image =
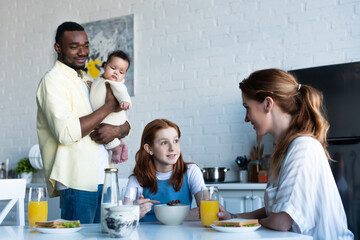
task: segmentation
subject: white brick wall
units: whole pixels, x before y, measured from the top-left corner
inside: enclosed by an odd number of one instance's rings
[[[0,48],[1,64],[0,79],[2,87],[0,91],[0,161],[11,155],[13,167],[17,160],[27,155],[31,146],[37,143],[35,91],[38,83],[43,74],[52,67],[56,57],[53,46],[56,27],[64,21],[71,20],[81,23],[132,14],[135,16],[135,96],[133,100],[134,108],[128,113],[133,127],[131,136],[126,140],[130,150],[130,161],[119,165],[121,177],[128,176],[134,165],[134,155],[139,147],[142,130],[146,123],[155,118],[167,118],[179,124],[183,134],[181,142],[185,160],[198,163],[200,167],[222,166],[233,168],[227,175],[227,180],[236,180],[238,174],[234,159],[239,155],[249,154],[250,148],[255,142],[255,134],[250,125],[243,122],[244,115],[238,83],[252,71],[263,68],[276,67],[288,70],[292,69],[347,62],[360,61],[360,0],[216,0],[130,0],[126,1],[108,0],[99,1],[45,0],[41,1],[1,0],[0,5]],[[271,152],[271,137],[266,137],[266,153]]]

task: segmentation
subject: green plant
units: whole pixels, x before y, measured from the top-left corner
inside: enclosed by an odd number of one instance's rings
[[[30,163],[29,158],[26,157],[22,159],[17,162],[17,167],[14,169],[16,173],[25,173],[25,172],[27,173],[34,172],[35,169],[34,169]]]

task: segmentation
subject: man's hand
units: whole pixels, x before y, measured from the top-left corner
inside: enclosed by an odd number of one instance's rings
[[[110,85],[106,82],[106,95],[105,104],[92,113],[88,115],[79,118],[81,127],[81,136],[83,137],[87,135],[94,130],[91,137],[93,140],[99,143],[107,143],[114,139],[115,137],[122,138],[128,134],[130,128],[127,122],[127,129],[123,129],[121,125],[119,130],[115,125],[112,131],[106,126],[104,130],[100,124],[105,118],[109,114],[113,112],[117,112],[121,111],[120,105],[115,97],[112,92]]]
[[[107,82],[105,83],[106,89],[105,105],[106,104],[107,104],[112,107],[112,112],[118,112],[122,110],[119,103],[118,102],[114,95],[112,91],[109,83]]]
[[[119,126],[115,126],[107,124],[101,124],[97,127],[94,130],[90,135],[91,139],[96,142],[100,144],[106,144],[113,140],[114,138],[118,138],[120,139],[128,135],[128,134],[130,130],[130,126],[128,122],[125,122],[125,123]]]

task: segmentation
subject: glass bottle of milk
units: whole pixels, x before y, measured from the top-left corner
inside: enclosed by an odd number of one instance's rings
[[[107,229],[105,225],[106,224],[105,219],[104,219],[107,213],[107,209],[118,204],[120,200],[120,196],[118,180],[118,169],[116,168],[108,168],[104,170],[105,172],[105,179],[103,187],[102,197],[101,204],[101,230],[103,233],[107,233]]]

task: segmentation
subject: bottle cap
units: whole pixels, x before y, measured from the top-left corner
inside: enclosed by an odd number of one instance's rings
[[[103,170],[106,172],[118,172],[118,169],[116,168],[107,168]]]

